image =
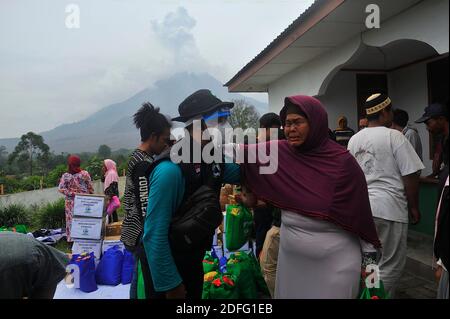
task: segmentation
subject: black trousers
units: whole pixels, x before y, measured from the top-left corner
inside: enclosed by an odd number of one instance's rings
[[[180,251],[172,250],[173,257],[179,273],[183,281],[186,291],[186,299],[195,300],[201,299],[203,287],[203,278],[204,280],[203,266],[202,262],[205,255],[206,249],[198,249],[200,250],[188,251]]]
[[[206,252],[206,249],[199,249],[187,251],[176,250],[172,249],[172,254],[178,271],[181,277],[186,290],[186,299],[193,300],[197,300],[201,299],[203,287],[203,280],[204,276],[203,271],[203,266],[202,262]],[[165,299],[165,293],[155,292],[150,269],[146,256],[144,248],[142,246],[138,253],[141,264],[146,294],[147,299]]]
[[[117,222],[118,222],[118,216],[117,211],[115,211],[110,215],[108,217],[108,223]]]
[[[256,237],[256,253],[257,259],[261,251],[262,251],[266,236],[267,232],[271,229],[273,221],[273,208],[269,207],[259,208],[255,209],[254,217],[254,221]]]

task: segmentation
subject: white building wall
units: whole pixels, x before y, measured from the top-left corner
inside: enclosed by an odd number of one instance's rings
[[[357,115],[357,105],[356,82],[356,75],[352,72],[342,72],[342,71],[337,74],[328,87],[326,93],[318,98],[327,110],[329,123],[329,128],[333,130],[337,127],[337,118],[342,115],[347,117],[349,126],[356,131],[358,122]]]
[[[438,53],[443,54],[449,52],[449,40],[448,35],[449,21],[448,16],[449,0],[426,0],[410,9],[384,22],[380,29],[374,29],[364,33],[363,37],[365,45],[381,47],[395,40],[406,39],[417,40],[427,43],[435,49]],[[325,94],[327,82],[356,53],[361,45],[360,37],[358,36],[317,58],[283,76],[269,85],[268,91],[270,111],[277,112],[282,108],[285,96],[302,94],[315,96]]]
[[[345,64],[353,55],[358,50],[360,43],[359,38],[355,38],[338,48],[328,53],[318,57],[297,69],[283,76],[276,81],[270,84],[268,89],[269,103],[269,108],[271,112],[279,112],[283,105],[285,97],[295,95],[307,95],[314,96],[318,95],[321,88],[325,80],[330,77],[330,73],[334,73],[338,72],[337,66]]]
[[[394,108],[398,108],[403,109],[408,112],[411,124],[418,128],[422,143],[423,151],[423,161],[426,168],[422,173],[423,177],[432,173],[432,160],[429,159],[429,135],[424,124],[415,124],[414,121],[422,116],[424,109],[428,104],[427,63],[421,63],[389,73],[388,76],[389,94],[393,102]]]
[[[380,29],[374,29],[363,34],[364,41],[367,45],[380,47],[399,39],[408,39],[421,41],[427,43],[435,49],[439,54],[443,54],[449,52],[449,39],[448,35],[449,25],[449,0],[426,0],[393,18],[386,21],[380,26]]]

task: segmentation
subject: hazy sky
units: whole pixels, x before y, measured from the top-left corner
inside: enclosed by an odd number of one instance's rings
[[[180,71],[207,72],[224,83],[228,80],[265,47],[308,7],[312,4],[313,0],[77,0],[70,1],[56,0],[16,0],[0,2],[0,138],[17,137],[29,131],[41,132],[65,123],[75,122],[110,104],[124,100],[158,80]],[[70,4],[77,4],[80,11],[80,28],[66,28],[67,15],[66,7]],[[265,94],[251,95],[261,101],[268,101]]]

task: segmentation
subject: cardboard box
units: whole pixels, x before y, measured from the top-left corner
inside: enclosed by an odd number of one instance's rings
[[[105,209],[105,197],[102,195],[86,195],[76,194],[74,201],[74,209],[73,214],[74,216],[96,218],[103,218]]]
[[[115,236],[119,236],[121,235],[122,221],[118,222],[117,222],[106,225],[106,229],[105,236],[108,237]]]
[[[102,249],[102,241],[100,240],[75,240],[73,244],[72,250],[72,254],[80,254],[84,252],[89,253],[93,252],[97,260],[101,257]]]
[[[102,246],[102,253],[103,253],[110,248],[116,246],[114,245],[118,245],[121,250],[124,251],[125,248],[123,243],[120,240],[120,236],[110,236],[104,238]]]
[[[103,219],[94,218],[90,218],[74,217],[72,221],[71,232],[71,237],[78,239],[87,239],[98,240],[102,239],[104,233],[103,228],[104,228]]]

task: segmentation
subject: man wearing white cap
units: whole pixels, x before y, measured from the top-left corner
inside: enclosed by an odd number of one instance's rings
[[[368,128],[360,131],[350,139],[348,149],[355,157],[365,174],[368,188],[371,207],[378,234],[382,244],[382,255],[379,265],[381,278],[387,291],[391,298],[395,298],[395,288],[404,268],[406,260],[408,221],[416,225],[420,219],[418,191],[419,187],[419,172],[424,166],[411,144],[401,132],[388,128],[392,125],[393,115],[391,99],[386,94],[374,94],[368,98],[365,104],[367,118],[369,122]]]

